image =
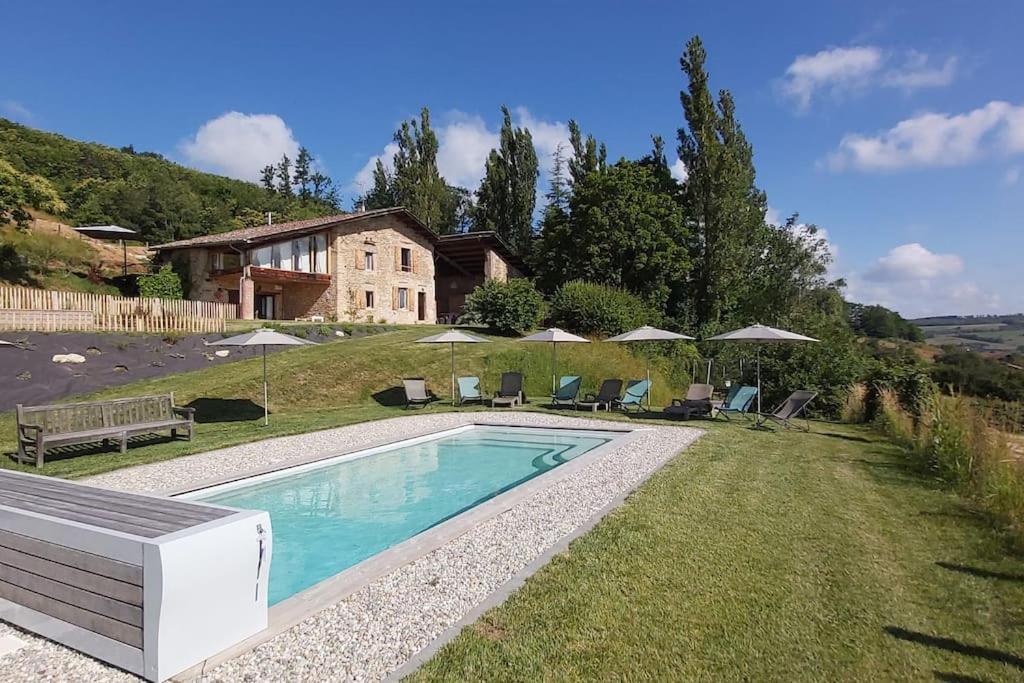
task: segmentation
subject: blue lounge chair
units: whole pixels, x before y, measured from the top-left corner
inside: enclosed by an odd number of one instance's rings
[[[650,383],[646,380],[632,380],[628,382],[623,397],[615,402],[617,407],[624,411],[628,412],[631,407],[637,408],[638,412],[643,410],[642,404],[642,400],[649,390]]]
[[[484,400],[480,387],[480,381],[479,377],[473,376],[465,376],[457,378],[459,397],[459,406],[469,402],[477,401],[483,404]]]
[[[752,386],[747,386],[733,385],[738,388],[734,391],[730,390],[729,394],[724,402],[720,405],[715,405],[715,418],[719,415],[724,416],[727,420],[731,420],[730,414],[734,414],[749,420],[748,411],[757,394],[757,388]]]
[[[559,381],[559,387],[556,393],[552,394],[551,399],[551,405],[557,407],[566,406],[575,407],[581,383],[581,378],[577,376],[562,376]]]

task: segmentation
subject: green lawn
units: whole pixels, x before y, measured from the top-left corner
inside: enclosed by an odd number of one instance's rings
[[[905,468],[898,449],[863,429],[818,424],[814,434],[759,433],[733,425],[714,426],[701,441],[658,473],[623,505],[534,576],[505,603],[468,628],[413,677],[412,681],[526,680],[1020,680],[1024,675],[1024,560],[1011,554],[998,535],[954,497]]]
[[[526,586],[463,633],[414,676],[420,680],[660,680],[731,679],[872,680],[881,679],[1018,680],[1024,676],[1024,562],[986,522],[949,493],[904,466],[900,450],[865,429],[818,423],[813,434],[754,432],[740,425],[700,422],[709,432],[692,448],[660,471],[622,506],[527,582]],[[175,391],[180,403],[205,399],[194,443],[161,441],[119,455],[116,450],[49,461],[43,473],[76,477],[258,439],[405,414],[378,392],[411,374],[425,375],[439,393],[446,393],[448,349],[411,343],[434,330],[419,328],[284,352],[270,357],[272,426],[259,427],[260,362],[251,360],[112,389],[99,395],[113,396]],[[531,395],[542,396],[548,382],[549,348],[495,338],[491,344],[460,347],[460,371],[480,374],[492,389],[502,368],[525,369]],[[585,375],[590,390],[602,376],[640,376],[644,363],[618,344],[569,345],[560,355],[564,370]],[[683,389],[658,372],[656,406]],[[13,449],[13,419],[0,415],[0,449]]]

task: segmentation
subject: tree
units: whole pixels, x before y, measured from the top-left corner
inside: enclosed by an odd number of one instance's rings
[[[278,181],[277,188],[278,192],[286,196],[293,196],[291,175],[290,171],[291,167],[291,161],[287,155],[283,155],[281,160],[277,166],[277,177]]]
[[[569,202],[571,195],[570,184],[565,175],[565,168],[566,162],[563,143],[559,142],[552,156],[552,165],[549,177],[549,188],[545,195],[547,202],[547,207],[552,207],[567,214]]]
[[[445,218],[451,216],[451,196],[447,185],[438,172],[436,158],[439,146],[438,139],[430,124],[429,110],[425,106],[421,111],[420,120],[413,119],[403,122],[393,138],[399,149],[394,156],[394,196],[398,204],[407,208],[430,228],[438,232],[449,232],[452,226],[443,224]]]
[[[388,170],[381,159],[377,159],[373,174],[373,187],[360,197],[358,201],[367,209],[373,209],[388,208],[399,205],[395,191],[394,176]]]
[[[712,96],[705,67],[706,54],[700,38],[695,36],[688,42],[680,63],[689,85],[680,94],[686,125],[678,130],[678,155],[690,173],[683,189],[682,201],[695,233],[689,247],[694,266],[692,284],[693,301],[688,317],[698,326],[716,326],[736,312],[737,303],[751,297],[748,274],[759,256],[765,228],[766,197],[756,186],[752,150],[735,116],[735,105],[731,94],[724,89],[719,92],[717,103]]]
[[[686,248],[689,232],[682,207],[666,190],[650,160],[636,161],[622,160],[600,172],[596,170],[574,181],[569,213],[563,214],[557,207],[546,210],[535,266],[543,290],[551,292],[563,283],[579,279],[623,288],[640,296],[662,311],[677,306],[676,299],[684,295],[689,269],[689,256]]]
[[[570,120],[568,124],[570,136],[570,144],[573,150],[573,156],[569,159],[568,166],[572,183],[578,183],[592,173],[605,170],[607,151],[604,143],[598,144],[593,135],[588,134],[587,139],[583,139],[580,128],[575,120]]]
[[[33,208],[55,214],[61,214],[68,208],[50,182],[41,176],[20,172],[7,161],[0,159],[0,226],[12,222],[20,228],[26,228],[31,218],[26,208]]]
[[[276,190],[275,183],[276,170],[274,165],[270,164],[261,169],[260,176],[260,183],[264,189],[273,192]]]
[[[312,174],[312,167],[313,158],[308,149],[304,147],[300,147],[295,163],[294,171],[292,177],[292,184],[298,188],[298,195],[304,201],[308,200],[311,196],[309,185]]]
[[[524,128],[513,128],[509,108],[502,106],[503,122],[500,134],[500,147],[490,152],[485,168],[485,175],[477,192],[477,201],[473,217],[473,230],[493,230],[518,253],[525,256],[532,248],[533,216],[536,200],[536,183],[538,176],[538,162],[530,131]]]
[[[183,299],[183,290],[181,278],[174,270],[171,263],[164,263],[157,272],[147,275],[143,275],[138,278],[139,293],[142,298]]]

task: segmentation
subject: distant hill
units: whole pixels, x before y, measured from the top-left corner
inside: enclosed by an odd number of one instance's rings
[[[0,156],[20,171],[42,176],[53,184],[67,205],[67,212],[59,217],[64,222],[75,225],[112,223],[137,230],[145,241],[156,243],[256,225],[264,221],[265,212],[272,211],[279,221],[313,217],[337,212],[337,207],[321,201],[268,191],[254,184],[194,170],[170,161],[155,153],[135,151],[130,145],[117,149],[94,143],[76,141],[59,135],[34,129],[0,118]]]
[[[997,355],[1024,352],[1024,314],[1006,314],[1002,315],[956,316],[934,316],[910,321],[921,328],[927,341],[938,346],[959,346],[973,351]]]

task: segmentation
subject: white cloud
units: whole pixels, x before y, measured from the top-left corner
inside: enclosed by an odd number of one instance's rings
[[[828,89],[834,92],[844,89],[860,87],[866,84],[867,79],[881,68],[883,60],[882,50],[875,47],[829,48],[812,55],[799,55],[786,70],[782,86],[783,93],[793,98],[801,109],[807,109],[816,91]]]
[[[957,74],[958,61],[957,57],[949,57],[939,66],[934,65],[929,55],[914,50],[899,52],[866,45],[862,46],[829,48],[810,55],[799,55],[787,68],[780,84],[781,93],[795,101],[799,110],[806,110],[821,92],[836,97],[864,90],[872,86],[886,87],[909,91],[921,88],[946,86],[953,82]]]
[[[482,117],[453,110],[445,115],[440,126],[435,126],[439,147],[437,156],[438,170],[448,183],[475,190],[484,174],[486,160],[491,150],[499,146],[500,132],[489,128]],[[561,145],[565,154],[569,148],[568,125],[558,121],[546,121],[535,117],[524,107],[516,107],[513,111],[513,124],[530,130],[537,153],[540,173],[545,176],[550,166],[550,155]],[[391,168],[393,156],[398,149],[396,143],[389,143],[380,154],[372,156],[357,173],[352,182],[353,189],[362,193],[372,185],[372,173],[378,158],[382,160],[387,168]]]
[[[946,278],[959,274],[963,269],[962,259],[954,254],[937,254],[918,243],[910,243],[895,247],[877,261],[867,272],[865,277],[870,280],[881,282],[927,281],[939,278]]]
[[[837,171],[852,167],[862,170],[893,170],[912,167],[952,166],[968,163],[986,155],[998,153],[1009,154],[1024,152],[1024,105],[1014,105],[1001,101],[992,101],[980,108],[958,115],[926,113],[901,121],[892,128],[876,135],[848,134],[841,139],[838,150],[828,157],[828,166]]]
[[[179,149],[188,163],[198,167],[248,181],[258,181],[260,170],[265,166],[279,161],[283,155],[287,155],[294,160],[300,146],[292,131],[279,116],[271,114],[248,114],[232,111],[204,123],[193,137],[179,144]]]
[[[955,57],[948,57],[939,68],[932,64],[928,55],[915,51],[910,51],[903,63],[888,70],[882,77],[882,84],[906,90],[911,90],[927,87],[943,87],[951,84],[956,77],[959,60]]]
[[[677,158],[677,160],[671,165],[670,170],[672,176],[678,183],[685,183],[688,177],[688,170],[682,160]]]
[[[1020,180],[1021,174],[1021,166],[1013,166],[1006,170],[1003,176],[1003,184],[1006,186],[1013,186]]]
[[[765,216],[765,220],[767,224],[777,226],[782,224],[783,222],[781,215],[777,209],[769,205],[767,208]]]
[[[33,118],[33,114],[26,106],[19,102],[14,100],[5,100],[0,102],[0,110],[4,115],[12,120],[23,123],[29,123]]]
[[[998,292],[989,291],[972,281],[942,279],[938,280],[914,280],[894,285],[868,281],[855,274],[847,278],[846,300],[867,304],[877,304],[895,310],[905,317],[910,318],[939,315],[978,314],[1005,312],[1006,308],[1013,308],[1013,302],[1004,302]]]

